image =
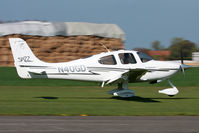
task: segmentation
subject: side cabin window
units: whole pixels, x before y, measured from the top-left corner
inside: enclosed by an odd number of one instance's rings
[[[138,56],[139,56],[141,61],[144,63],[144,62],[148,62],[148,61],[152,60],[152,58],[146,54],[141,52],[137,52]]]
[[[120,53],[119,56],[120,60],[122,64],[133,64],[137,63],[135,59],[133,54],[131,53]]]
[[[116,65],[117,64],[114,56],[113,55],[109,55],[107,56],[102,57],[97,61],[101,64],[108,65]]]

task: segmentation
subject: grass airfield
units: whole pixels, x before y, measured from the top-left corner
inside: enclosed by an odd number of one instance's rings
[[[117,86],[106,86],[103,88],[99,87],[99,84],[95,83],[82,82],[62,80],[38,79],[29,79],[31,80],[20,79],[17,75],[15,68],[9,67],[0,67],[0,115],[50,115],[73,116],[87,116],[127,116],[136,115],[140,116],[153,115],[199,115],[199,68],[192,68],[186,71],[185,78],[181,72],[174,76],[171,80],[176,87],[180,90],[180,93],[174,97],[169,97],[165,95],[158,93],[158,90],[170,87],[166,81],[158,84],[151,85],[147,83],[140,83],[130,84],[129,88],[135,91],[135,97],[126,99],[116,98],[109,95],[106,92],[115,88]]]

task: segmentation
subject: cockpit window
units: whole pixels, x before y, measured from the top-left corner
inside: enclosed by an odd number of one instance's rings
[[[131,53],[120,53],[119,56],[120,60],[122,64],[135,64],[136,62],[136,61],[133,54]]]
[[[143,63],[148,61],[152,60],[152,58],[146,54],[141,52],[137,52],[137,53],[140,58],[140,59]]]
[[[108,55],[110,56],[105,56],[100,58],[98,61],[100,64],[109,65],[116,65],[117,64],[114,56],[112,55]]]

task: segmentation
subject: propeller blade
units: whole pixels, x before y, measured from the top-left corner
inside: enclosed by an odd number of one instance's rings
[[[181,63],[180,67],[183,74],[185,77],[185,74],[184,65],[182,64]]]
[[[193,67],[188,65],[182,64],[180,65],[181,71],[182,71],[184,76],[185,76],[185,70],[191,67]]]
[[[184,58],[183,53],[183,49],[181,48],[180,54],[181,60],[181,64],[184,64]]]

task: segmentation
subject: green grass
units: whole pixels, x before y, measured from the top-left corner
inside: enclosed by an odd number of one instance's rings
[[[185,77],[180,73],[172,78],[173,83],[179,88],[180,92],[177,96],[173,97],[169,97],[158,93],[158,89],[164,89],[168,84],[167,82],[159,83],[161,84],[150,85],[146,83],[142,83],[130,84],[130,89],[132,89],[136,92],[135,97],[127,99],[114,98],[106,93],[108,91],[114,88],[113,86],[107,86],[104,88],[98,87],[96,83],[79,82],[62,80],[36,79],[29,80],[19,79],[14,68],[10,68],[2,67],[0,70],[0,115],[80,115],[84,114],[89,115],[110,115],[115,116],[122,115],[199,115],[199,84],[198,80],[199,70],[198,68],[194,68],[186,71],[186,75]]]

